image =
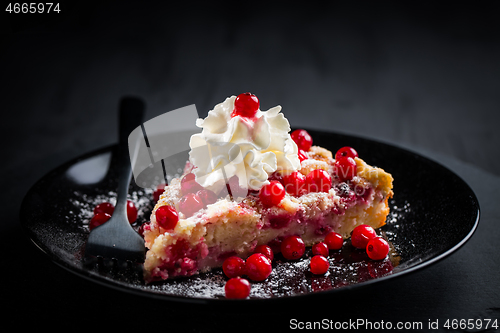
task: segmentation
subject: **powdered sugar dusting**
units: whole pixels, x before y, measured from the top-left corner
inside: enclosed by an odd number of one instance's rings
[[[391,204],[392,206],[389,214],[387,218],[387,224],[394,224],[398,221],[398,217],[403,214],[409,213],[411,211],[411,207],[409,202],[407,201],[404,202],[403,206],[399,207],[395,205],[395,200],[391,200]]]
[[[222,274],[206,273],[188,278],[182,278],[147,285],[143,287],[155,293],[184,297],[192,297],[209,299],[210,298],[224,298],[225,293],[224,288],[226,281]]]

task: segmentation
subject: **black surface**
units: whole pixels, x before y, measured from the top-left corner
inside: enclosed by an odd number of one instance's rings
[[[66,328],[99,329],[104,320],[121,328],[143,330],[147,327],[207,331],[252,328],[252,322],[273,330],[288,330],[290,319],[315,320],[326,318],[340,321],[361,318],[377,321],[439,321],[441,330],[446,319],[500,318],[500,258],[498,254],[500,181],[499,144],[500,30],[494,3],[472,2],[436,5],[433,1],[408,4],[335,3],[327,8],[314,3],[296,5],[227,4],[220,8],[213,4],[157,5],[128,2],[92,2],[72,3],[59,17],[9,15],[2,10],[0,66],[2,109],[2,212],[0,249],[2,253],[2,299],[8,310],[1,313],[8,332],[21,329]],[[280,103],[292,126],[353,133],[408,147],[447,165],[468,182],[480,201],[482,215],[480,225],[471,240],[452,256],[420,272],[334,297],[321,297],[311,302],[288,302],[279,306],[237,307],[218,309],[157,301],[109,289],[79,278],[55,265],[31,244],[19,224],[20,202],[28,190],[44,174],[72,158],[116,142],[115,113],[118,100],[126,94],[142,95],[148,106],[147,118],[194,103],[202,114],[229,95],[252,90],[260,99],[263,110]]]
[[[356,137],[309,130],[317,145],[335,151],[344,146],[356,147],[362,157],[391,173],[396,179],[397,196],[390,203],[392,213],[388,218],[388,224],[378,231],[391,243],[391,255],[382,262],[371,261],[362,251],[353,251],[348,241],[341,252],[333,250],[329,258],[331,265],[329,275],[314,277],[309,273],[308,262],[312,255],[309,250],[299,261],[288,261],[279,256],[274,262],[273,274],[263,282],[254,284],[250,299],[264,299],[287,298],[291,296],[314,296],[319,292],[332,294],[347,286],[350,290],[413,272],[450,255],[466,242],[476,229],[479,218],[479,207],[475,194],[460,178],[445,168],[419,155],[385,144]],[[116,174],[120,174],[121,165],[114,163],[90,164],[95,159],[106,160],[117,152],[116,145],[107,149],[101,149],[71,161],[44,176],[28,193],[21,208],[21,222],[33,242],[56,263],[74,273],[107,286],[149,297],[154,297],[170,301],[192,301],[209,304],[224,298],[223,284],[226,279],[221,270],[194,277],[163,283],[145,284],[137,270],[132,269],[124,273],[119,271],[115,274],[100,266],[86,265],[82,256],[89,233],[87,227],[88,219],[81,211],[82,207],[73,202],[87,202],[92,204],[99,195],[116,191],[117,185]],[[107,176],[97,183],[83,183],[68,176],[74,165],[88,165],[85,172]],[[143,204],[150,209],[144,209],[135,224],[136,230],[143,223],[148,221],[154,204],[152,200]],[[152,193],[142,195],[151,199]],[[59,191],[50,191],[52,187]]]

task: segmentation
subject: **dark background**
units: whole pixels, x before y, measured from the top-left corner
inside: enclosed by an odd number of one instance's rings
[[[366,318],[379,321],[427,320],[500,318],[499,247],[500,145],[500,36],[499,11],[489,2],[438,4],[432,2],[392,3],[333,2],[327,6],[318,2],[230,3],[223,4],[188,2],[183,4],[112,1],[62,2],[60,14],[10,14],[4,11],[8,2],[2,2],[0,21],[0,77],[2,152],[2,210],[0,247],[2,254],[2,302],[9,310],[1,312],[10,331],[26,328],[98,328],[110,322],[126,328],[198,331],[287,329],[291,318],[302,320]],[[262,110],[280,104],[291,125],[354,134],[409,148],[448,166],[468,182],[480,200],[482,212],[480,226],[471,240],[454,255],[417,273],[332,297],[320,296],[305,304],[299,300],[231,309],[170,303],[115,291],[74,276],[55,265],[31,244],[21,228],[18,215],[22,198],[33,183],[56,166],[79,155],[116,142],[116,110],[119,97],[129,94],[142,96],[148,105],[148,118],[194,103],[202,116],[228,96],[250,91],[260,98]]]

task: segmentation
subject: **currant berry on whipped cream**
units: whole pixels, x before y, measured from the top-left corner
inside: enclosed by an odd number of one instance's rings
[[[296,171],[300,168],[297,143],[290,137],[290,126],[288,121],[281,112],[281,106],[277,106],[265,111],[259,110],[259,103],[256,97],[244,94],[237,97],[233,96],[228,98],[222,103],[216,105],[213,110],[209,111],[207,118],[197,120],[196,125],[202,129],[201,133],[192,136],[189,144],[191,148],[190,161],[195,168],[193,170],[198,184],[217,193],[224,189],[228,179],[236,176],[240,187],[245,189],[258,191],[265,185],[269,184],[269,176],[276,171],[286,174]]]

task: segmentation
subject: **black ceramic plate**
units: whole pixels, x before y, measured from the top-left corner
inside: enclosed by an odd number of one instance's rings
[[[341,251],[330,251],[330,271],[324,276],[314,276],[307,270],[311,255],[309,249],[300,261],[286,261],[278,253],[273,264],[273,272],[267,280],[252,284],[250,299],[272,299],[293,297],[346,290],[399,276],[422,268],[443,258],[455,251],[471,237],[479,221],[479,205],[474,193],[463,180],[446,168],[420,155],[386,144],[358,137],[310,130],[316,144],[334,151],[343,146],[353,146],[367,163],[381,167],[394,176],[394,198],[390,201],[391,211],[386,225],[379,230],[392,244],[390,256],[382,262],[369,260],[363,251],[353,250],[348,240]],[[126,271],[115,271],[99,266],[88,266],[83,263],[82,256],[88,233],[87,225],[92,215],[93,206],[100,202],[114,200],[116,185],[116,169],[111,158],[114,146],[101,149],[71,161],[52,171],[36,183],[27,194],[21,208],[21,221],[33,242],[56,263],[72,272],[99,283],[122,290],[165,299],[197,302],[224,301],[224,285],[226,280],[221,270],[186,278],[146,285],[142,280],[140,272],[133,267]],[[153,205],[150,192],[132,186],[131,198],[139,208],[139,218],[134,225],[137,229],[140,224],[147,221]],[[169,168],[174,174],[177,167]]]

